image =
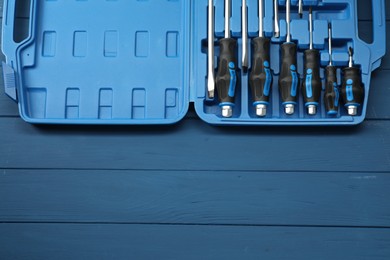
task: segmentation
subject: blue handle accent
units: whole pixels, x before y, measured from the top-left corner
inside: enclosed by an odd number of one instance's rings
[[[264,88],[263,93],[265,96],[269,96],[270,92],[271,85],[272,81],[272,76],[270,68],[270,63],[267,61],[265,61],[264,64],[264,68],[266,75],[266,79]]]
[[[348,79],[347,81],[346,92],[347,96],[347,100],[350,102],[354,100],[353,87],[353,81],[352,79]]]
[[[237,79],[236,73],[235,66],[234,62],[230,62],[229,65],[229,70],[231,78],[230,82],[228,95],[231,97],[234,97],[235,93],[235,90]]]
[[[253,106],[256,106],[260,104],[269,105],[269,102],[263,101],[256,101],[258,102],[253,102]]]
[[[335,99],[335,106],[339,107],[337,106],[339,106],[340,95],[338,87],[337,89],[337,85],[338,84],[334,83],[334,91],[336,96]]]
[[[228,102],[224,102],[219,104],[220,107],[227,106],[233,107],[236,105],[234,103]]]
[[[312,87],[312,69],[307,69],[306,84],[306,93],[308,98],[312,98],[313,94]]]
[[[290,67],[292,78],[291,95],[291,96],[295,97],[297,95],[298,81],[298,76],[295,65],[291,65]]]

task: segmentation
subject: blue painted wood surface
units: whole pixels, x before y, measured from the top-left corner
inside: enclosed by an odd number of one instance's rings
[[[367,119],[361,126],[320,128],[296,127],[213,127],[200,121],[192,109],[182,122],[173,126],[126,127],[64,126],[36,126],[25,123],[19,118],[16,104],[4,95],[0,80],[0,259],[234,259],[390,259],[390,114],[388,107],[390,92],[390,55],[383,59],[382,67],[373,74]],[[369,28],[368,17],[361,11],[361,28]],[[386,24],[390,36],[390,19]]]

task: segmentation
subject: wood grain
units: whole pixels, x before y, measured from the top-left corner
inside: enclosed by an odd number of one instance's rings
[[[223,226],[139,225],[124,225],[92,224],[88,225],[70,224],[0,224],[0,234],[8,234],[0,237],[0,255],[7,259],[144,259],[290,259],[343,260],[347,259],[362,260],[388,260],[390,255],[390,232],[386,229],[315,228],[287,227],[249,227]]]
[[[390,209],[388,200],[390,196],[390,173],[360,172],[356,173],[280,172],[252,172],[236,171],[232,172],[192,171],[128,171],[88,170],[84,171],[62,170],[2,170],[0,174],[0,195],[1,201],[0,222],[81,222],[88,223],[92,222],[129,223],[205,224],[262,225],[329,226],[351,226],[390,227]]]
[[[345,171],[386,172],[390,171],[390,140],[388,136],[390,128],[390,121],[366,121],[363,125],[356,127],[323,127],[319,128],[309,127],[267,127],[213,127],[199,120],[186,120],[174,126],[115,127],[79,126],[36,126],[28,124],[17,118],[2,118],[0,125],[0,139],[3,149],[0,149],[0,168],[109,169],[187,170],[257,171]]]

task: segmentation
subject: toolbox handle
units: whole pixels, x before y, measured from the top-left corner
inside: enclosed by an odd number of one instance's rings
[[[30,12],[28,32],[28,36],[20,42],[15,42],[14,37],[15,28],[16,10],[16,4],[18,0],[4,0],[3,13],[2,47],[3,52],[6,57],[8,65],[14,66],[16,55],[17,49],[22,45],[30,41],[33,34],[33,17],[36,5],[36,0],[30,0]]]
[[[385,0],[372,0],[373,24],[373,42],[367,45],[371,48],[371,55],[372,71],[379,67],[381,62],[381,58],[385,55],[386,51],[386,41],[383,39],[386,39],[386,25],[385,4]]]
[[[17,66],[16,61],[17,63],[17,56],[18,48],[23,45],[28,43],[31,39],[33,34],[33,16],[35,12],[36,0],[30,0],[30,8],[28,34],[26,38],[19,42],[15,42],[14,37],[15,29],[16,9],[18,0],[4,0],[3,11],[3,19],[2,42],[2,50],[6,58],[6,63],[2,62],[2,69],[4,81],[4,90],[7,95],[14,100],[17,101],[17,80],[16,76]]]

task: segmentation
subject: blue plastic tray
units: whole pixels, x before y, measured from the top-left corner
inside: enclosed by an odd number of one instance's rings
[[[327,116],[322,105],[316,116],[307,116],[301,96],[294,116],[285,116],[280,103],[277,83],[279,71],[279,47],[286,37],[284,9],[285,1],[279,1],[281,13],[280,18],[281,35],[279,39],[272,38],[271,65],[274,74],[270,110],[265,118],[256,117],[248,86],[248,74],[240,70],[237,88],[234,114],[232,118],[222,118],[217,99],[211,100],[206,97],[207,49],[207,0],[159,0],[155,1],[91,0],[31,0],[28,37],[20,42],[14,42],[16,0],[4,0],[3,39],[2,47],[7,60],[3,67],[7,95],[18,101],[21,117],[31,123],[101,124],[172,124],[185,117],[190,101],[195,103],[196,112],[205,121],[212,124],[265,125],[349,125],[361,123],[365,117],[369,93],[371,72],[380,66],[381,60],[385,53],[385,0],[372,0],[373,16],[373,43],[368,44],[358,38],[357,0],[304,0],[304,6],[313,5],[314,19],[314,47],[321,50],[321,63],[324,67],[328,64],[327,35],[327,23],[331,21],[333,29],[334,63],[340,68],[347,66],[348,59],[347,50],[350,45],[355,49],[354,63],[361,68],[365,92],[365,99],[357,117],[348,116],[342,106],[337,116]],[[309,47],[307,12],[302,20],[297,17],[297,0],[292,0],[293,9],[291,33],[299,48],[298,60],[299,74],[303,75],[303,51]],[[238,60],[241,61],[241,0],[232,0],[232,35],[238,39]],[[247,0],[249,37],[256,37],[258,30],[257,0]],[[223,0],[215,0],[216,65],[219,51],[217,41],[223,34]],[[273,1],[265,1],[265,32],[270,38],[273,34]]]

